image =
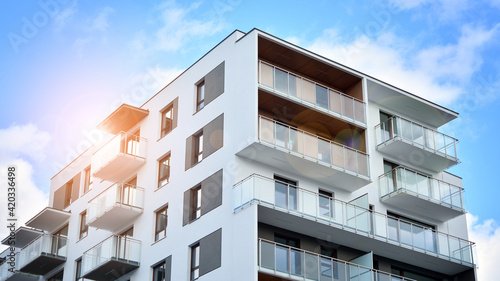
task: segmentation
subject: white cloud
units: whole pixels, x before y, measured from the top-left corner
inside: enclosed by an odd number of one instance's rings
[[[215,18],[200,20],[192,18],[191,13],[199,8],[200,2],[192,4],[187,8],[180,7],[175,2],[170,1],[160,7],[162,11],[161,16],[162,26],[155,34],[156,43],[154,45],[158,50],[172,51],[176,51],[180,49],[189,42],[196,39],[210,36],[222,30],[222,26],[221,21],[216,20]]]
[[[421,12],[426,15],[430,13],[437,15],[438,19],[445,21],[453,20],[459,18],[463,13],[467,11],[471,4],[469,0],[409,0],[389,0],[390,4],[399,9],[404,10],[414,9],[420,7],[425,6],[424,10]]]
[[[469,240],[476,243],[478,260],[478,280],[497,280],[500,273],[500,267],[498,267],[498,262],[500,259],[500,227],[498,223],[492,219],[484,220],[486,221],[479,222],[477,217],[467,213],[467,217],[469,232]]]
[[[45,148],[51,140],[51,136],[46,132],[39,130],[34,124],[21,125],[23,126],[15,125],[5,129],[0,129],[0,139],[2,140],[0,143],[0,154],[3,158],[10,157],[27,156],[37,161],[43,161],[45,158]]]
[[[480,67],[482,63],[480,51],[484,45],[493,40],[500,29],[496,26],[491,29],[477,28],[467,26],[462,29],[462,35],[455,44],[436,45],[420,50],[410,41],[404,38],[400,38],[390,33],[382,33],[374,39],[363,34],[352,40],[345,42],[335,29],[325,30],[322,35],[306,47],[333,60],[351,67],[420,96],[438,103],[447,105],[456,100],[463,92],[464,85],[468,83],[472,76]]]
[[[7,167],[12,166],[16,167],[15,175],[17,180],[16,210],[17,222],[17,228],[23,224],[41,210],[48,205],[48,195],[38,188],[34,182],[33,177],[35,172],[32,165],[28,161],[22,158],[27,157],[40,161],[45,158],[45,151],[51,138],[49,134],[40,130],[33,124],[19,126],[15,125],[8,128],[0,130],[0,138],[3,140],[0,143],[0,190],[5,193],[0,196],[0,206],[6,206],[0,210],[0,221],[6,222],[8,214],[6,205],[7,201]],[[0,228],[0,240],[7,236],[7,228]]]
[[[74,2],[72,5],[62,10],[54,16],[54,31],[57,32],[61,32],[74,17],[76,13],[76,5]]]
[[[91,31],[106,32],[109,27],[109,17],[114,11],[114,9],[110,7],[104,7],[104,8],[100,10],[95,18],[91,19],[91,23],[89,27],[90,32]]]

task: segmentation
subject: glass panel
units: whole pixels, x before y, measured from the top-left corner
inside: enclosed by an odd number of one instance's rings
[[[288,127],[282,125],[277,123],[275,123],[276,133],[275,138],[276,136],[276,140],[275,144],[280,147],[284,148],[288,147],[286,145],[288,141]]]
[[[288,93],[288,77],[287,73],[278,69],[275,69],[275,90],[279,91],[286,94]]]
[[[273,74],[273,67],[263,63],[260,64],[261,70],[261,72],[260,83],[266,86],[273,88],[274,83],[273,82],[274,79]]]
[[[329,102],[328,101],[328,90],[322,86],[316,85],[316,104],[320,107],[326,109],[328,109]]]
[[[399,242],[398,227],[398,220],[395,219],[390,217],[387,217],[388,227],[388,238],[393,241]]]
[[[286,272],[288,272],[288,267],[289,249],[286,247],[276,245],[275,252],[276,250],[276,263],[275,261],[277,271]]]
[[[288,203],[288,209],[291,210],[297,210],[297,189],[294,187],[289,186],[288,189],[289,194]]]
[[[260,140],[265,141],[269,143],[273,143],[274,145],[274,124],[271,120],[263,118],[260,118]]]
[[[315,159],[317,159],[318,155],[318,141],[317,137],[307,134],[303,134],[304,144],[304,154]]]
[[[401,127],[402,128],[399,128],[401,132],[400,131],[400,136],[404,139],[409,140],[407,141],[412,141],[412,125],[409,121],[399,118],[396,119]]]
[[[425,239],[425,244],[426,242],[425,249],[429,252],[436,253],[436,233],[429,229],[427,229],[424,231]]]
[[[318,139],[318,160],[319,160],[328,164],[331,164],[331,159],[330,146],[331,148],[330,142],[320,139]]]
[[[344,115],[350,118],[354,119],[354,100],[346,96],[342,96],[343,111],[343,115]]]
[[[341,114],[342,111],[341,96],[339,93],[333,91],[329,91],[329,98],[330,110],[335,112]]]
[[[344,166],[345,161],[344,158],[344,150],[342,146],[335,144],[332,143],[331,145],[332,153],[332,164],[339,167],[343,168]]]
[[[290,74],[288,74],[288,94],[294,97],[298,97],[298,92],[299,80],[300,79],[295,76]]]
[[[443,234],[439,233],[437,233],[438,243],[438,250],[439,250],[438,254],[446,257],[450,256],[449,246],[447,237]]]
[[[357,157],[358,173],[362,175],[369,176],[368,167],[368,156],[364,154],[358,153],[357,152]]]
[[[413,138],[415,143],[423,146],[424,144],[424,138],[423,131],[423,127],[419,125],[413,124],[412,128],[413,132]]]
[[[293,249],[289,251],[290,255],[290,272],[293,276],[294,275],[302,276],[302,267],[303,269],[302,262],[302,255],[303,255],[300,251],[294,250]]]
[[[344,152],[346,157],[346,165],[344,168],[351,171],[356,172],[357,172],[357,161],[356,152],[353,150],[344,148]]]
[[[321,216],[331,217],[333,216],[332,209],[331,199],[328,197],[323,195],[319,195],[319,212]]]
[[[365,115],[364,104],[358,101],[354,101],[355,119],[355,120],[360,122],[365,123]]]
[[[425,229],[422,228],[414,225],[412,225],[413,239],[413,243],[414,247],[421,249],[426,249],[426,243],[425,238],[426,240],[425,233]]]
[[[306,80],[302,80],[302,96],[303,100],[311,103],[315,104],[316,102],[315,84],[311,82]]]
[[[297,152],[299,152],[299,134],[297,130],[291,128],[288,130],[289,136],[288,144],[287,148],[292,151]]]
[[[304,271],[305,278],[309,279],[310,280],[318,280],[319,276],[318,275],[319,269],[320,271],[319,257],[315,255],[304,253],[304,257],[305,263]]]
[[[287,185],[283,183],[276,181],[275,184],[275,202],[276,206],[284,208],[287,208]]]
[[[261,251],[260,256],[261,257],[260,262],[261,262],[260,266],[266,268],[274,269],[275,267],[275,249],[274,245],[269,243],[261,242],[260,245],[261,246],[260,251]]]
[[[403,221],[399,221],[400,229],[400,233],[401,243],[411,246],[413,244],[412,237],[412,225],[409,223]]]

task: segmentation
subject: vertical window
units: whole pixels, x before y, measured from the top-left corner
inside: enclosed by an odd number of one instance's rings
[[[64,208],[68,207],[72,202],[72,194],[73,180],[68,181],[66,184],[65,190],[66,189],[65,193],[64,204]]]
[[[323,190],[319,190],[319,209],[320,215],[329,217],[333,217],[333,209],[334,211],[333,205],[334,207],[333,194],[329,192]]]
[[[83,192],[84,194],[88,192],[91,189],[90,186],[92,184],[91,171],[91,165],[84,170],[84,183]]]
[[[82,262],[82,258],[80,258],[76,260],[76,268],[75,281],[80,281],[81,277]]]
[[[154,267],[153,270],[153,281],[164,281],[166,278],[166,270],[165,266],[166,266],[165,262],[162,262]]]
[[[200,217],[201,215],[201,186],[198,186],[192,189],[192,220],[194,220]]]
[[[79,239],[81,239],[87,236],[88,232],[88,226],[86,220],[86,211],[85,211],[80,214],[80,224]]]
[[[159,165],[158,184],[158,189],[169,182],[170,172],[170,159],[171,157],[170,152],[169,154],[159,160]]]
[[[275,256],[276,260],[276,269],[280,271],[290,273],[294,275],[302,275],[302,268],[301,263],[302,259],[302,255],[292,248],[300,248],[300,240],[292,238],[283,236],[275,235],[275,242],[284,245],[276,245],[276,252]]]
[[[167,206],[162,209],[156,212],[155,234],[155,241],[157,241],[165,237],[166,236],[167,218],[168,218],[167,213],[168,206]]]
[[[200,162],[203,158],[203,131],[200,132],[194,136],[195,143],[194,158],[194,162],[195,164]]]
[[[276,202],[275,203],[277,206],[292,210],[297,210],[297,187],[296,189],[297,182],[292,180],[286,179],[275,175],[275,198]]]
[[[192,246],[191,247],[191,279],[189,280],[194,280],[198,279],[199,275],[200,259],[200,244],[198,243]]]
[[[174,109],[173,104],[169,106],[166,109],[161,112],[162,116],[161,127],[161,137],[162,137],[169,133],[173,129]]]
[[[196,110],[198,111],[202,109],[204,107],[205,103],[205,82],[203,79],[197,86],[197,95]]]

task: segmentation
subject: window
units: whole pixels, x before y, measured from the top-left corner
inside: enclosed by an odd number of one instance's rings
[[[169,152],[168,154],[159,160],[159,164],[158,183],[158,189],[169,182],[170,172],[170,160],[171,156]]]
[[[197,243],[192,246],[191,247],[191,279],[189,280],[195,280],[199,278],[200,258],[200,245],[201,244]]]
[[[274,203],[278,206],[291,210],[297,210],[297,187],[296,189],[297,182],[295,181],[284,178],[278,176],[274,176],[275,182],[275,198],[276,202]]]
[[[153,270],[153,281],[163,281],[167,278],[165,278],[166,272],[165,268],[166,266],[165,262],[162,262],[154,267]]]
[[[194,158],[194,164],[201,162],[201,161],[203,158],[203,131],[200,132],[194,136],[195,143]]]
[[[299,239],[297,239],[279,235],[275,235],[275,242],[290,247],[286,247],[279,245],[276,246],[276,251],[275,255],[276,261],[276,268],[278,271],[290,273],[296,275],[302,275],[301,258],[302,257],[301,253],[293,250],[290,248],[300,248],[300,243]]]
[[[205,82],[203,79],[197,86],[197,92],[196,107],[196,111],[198,111],[202,109],[204,107],[205,103]]]
[[[57,273],[51,277],[46,280],[48,281],[63,281],[63,279],[64,271],[61,271]]]
[[[81,273],[82,275],[81,269],[82,271],[82,258],[80,258],[76,260],[76,268],[75,281],[80,281],[80,280],[82,276]]]
[[[171,105],[161,112],[162,117],[161,126],[161,137],[163,137],[167,134],[173,129],[174,109],[173,105]]]
[[[219,170],[219,171],[208,177],[190,189],[186,190],[184,194],[183,226],[188,224],[221,205],[222,203],[222,186],[223,170]]]
[[[192,215],[191,216],[191,220],[194,220],[200,217],[201,215],[201,200],[202,196],[201,191],[201,185],[192,189],[192,201],[191,199],[192,205],[191,210]]]
[[[334,208],[333,193],[322,190],[319,190],[319,201],[318,199],[319,207],[320,216],[333,217],[334,213]]]
[[[168,218],[167,213],[168,206],[167,206],[162,209],[156,212],[155,232],[155,241],[157,241],[165,237],[166,236],[167,218]]]
[[[86,211],[85,211],[80,214],[80,224],[79,239],[81,239],[87,236],[88,232],[88,226],[86,220]]]
[[[84,181],[83,194],[87,193],[91,188],[92,181],[91,172],[91,165],[84,170]]]
[[[200,130],[186,139],[186,147],[185,170],[187,170],[206,158],[219,149],[223,147],[223,113],[216,118],[207,124]]]
[[[72,202],[72,194],[73,180],[68,181],[65,186],[66,192],[65,190],[64,204],[64,208],[68,207]]]
[[[328,277],[328,279],[332,279],[333,276],[337,280],[338,278],[338,268],[337,263],[335,260],[332,264],[332,262],[330,258],[336,259],[336,250],[328,247],[321,246],[320,253],[321,255],[326,257],[321,257],[321,268],[320,268],[322,277],[323,276]],[[327,257],[329,258],[324,258]]]

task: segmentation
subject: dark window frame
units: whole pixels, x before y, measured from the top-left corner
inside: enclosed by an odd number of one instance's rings
[[[174,115],[174,104],[172,103],[173,104],[169,104],[166,108],[161,111],[161,125],[160,138],[162,138],[172,131],[174,127],[173,125],[175,116]],[[167,116],[167,113],[169,113],[170,117]]]
[[[193,153],[194,161],[193,163],[195,164],[200,163],[203,159],[203,140],[204,142],[203,130],[200,131],[193,135],[194,139],[194,149]]]
[[[154,241],[156,242],[166,237],[166,231],[168,223],[168,205],[155,212],[155,239]],[[164,227],[160,229],[159,228],[158,229],[160,220],[159,215],[160,217],[164,211],[164,218],[163,216],[164,222],[163,220]],[[163,233],[163,237],[159,237],[159,233],[160,234]]]
[[[171,158],[171,154],[170,152],[158,160],[158,188],[160,188],[170,182],[170,174]],[[162,167],[166,166],[166,170],[165,175],[162,176]],[[168,161],[168,165],[163,164],[167,161]],[[166,182],[163,181],[167,180],[166,181]]]
[[[201,201],[202,193],[201,184],[198,185],[191,189],[191,220],[189,221],[193,221],[201,217],[202,199]]]
[[[81,213],[80,214],[79,234],[79,238],[80,240],[88,236],[88,228],[87,219],[87,212],[86,210]]]
[[[167,262],[163,261],[162,262],[158,264],[153,267],[153,281],[164,281],[166,277],[166,263]],[[162,270],[160,271],[161,277],[160,275],[158,280],[157,276],[158,277],[156,274],[157,271],[155,270]]]
[[[190,274],[190,280],[195,280],[199,278],[200,276],[200,254],[201,250],[199,241],[190,247],[191,249],[191,255]]]
[[[88,167],[84,169],[84,179],[83,194],[85,194],[91,190],[91,184],[93,183],[92,179],[91,170],[91,166],[89,165]]]
[[[205,97],[206,87],[205,80],[203,79],[197,84],[196,85],[196,112],[197,112],[204,108],[205,104]]]

